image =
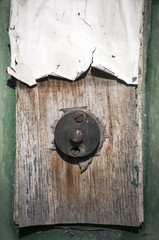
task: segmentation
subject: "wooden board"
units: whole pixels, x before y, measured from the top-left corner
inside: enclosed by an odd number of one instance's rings
[[[39,82],[36,87],[30,88],[18,81],[17,88],[17,139],[18,187],[18,206],[15,210],[15,221],[22,227],[37,225],[82,223],[87,224],[106,224],[138,227],[143,219],[142,192],[142,182],[141,141],[137,102],[137,89],[132,86],[128,86],[115,80],[108,79],[104,76],[96,77],[88,73],[86,77],[80,80],[73,82],[56,79],[50,79]],[[86,171],[81,174],[80,169],[78,165],[69,163],[61,158],[56,151],[51,150],[54,137],[52,127],[64,113],[61,109],[70,109],[72,108],[84,108],[92,112],[102,122],[108,137],[105,141],[98,155],[94,157],[92,162]]]

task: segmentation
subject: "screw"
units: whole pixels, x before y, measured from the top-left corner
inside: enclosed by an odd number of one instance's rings
[[[75,128],[74,130],[73,128],[70,134],[70,140],[74,143],[80,143],[83,139],[83,133],[81,129]]]
[[[84,114],[81,112],[76,112],[74,118],[76,122],[80,123],[84,121]]]

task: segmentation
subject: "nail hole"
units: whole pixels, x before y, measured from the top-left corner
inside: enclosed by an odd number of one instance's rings
[[[76,157],[79,156],[80,152],[80,149],[77,147],[73,147],[73,149],[72,147],[70,151],[72,155],[72,156]]]

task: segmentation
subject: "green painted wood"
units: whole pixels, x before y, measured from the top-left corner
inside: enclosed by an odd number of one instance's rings
[[[138,234],[128,233],[124,233],[124,240],[138,240],[142,239],[151,240],[159,240],[159,0],[152,0],[151,30],[149,39],[148,54],[147,66],[146,83],[146,110],[147,114],[146,118],[147,124],[147,131],[145,128],[145,148],[144,150],[145,154],[144,161],[145,167],[144,176],[145,180],[144,185],[144,217],[145,221],[141,229]]]
[[[8,46],[9,42],[7,31],[9,15],[9,0],[1,0],[0,3],[0,239],[14,239],[15,233],[12,227],[12,218],[11,214],[12,208],[11,201],[13,193],[14,164],[15,148],[15,91],[7,85],[7,80],[11,78],[6,72],[6,68],[9,63],[9,59],[10,55]]]

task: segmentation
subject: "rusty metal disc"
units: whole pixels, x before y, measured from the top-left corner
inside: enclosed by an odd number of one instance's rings
[[[68,156],[73,157],[81,157],[79,158],[85,157],[89,155],[94,152],[98,147],[100,140],[100,130],[98,124],[96,120],[92,115],[87,112],[83,111],[79,110],[81,111],[71,111],[67,113],[63,116],[61,118],[58,122],[55,128],[55,139],[54,139],[56,147],[61,151]]]

